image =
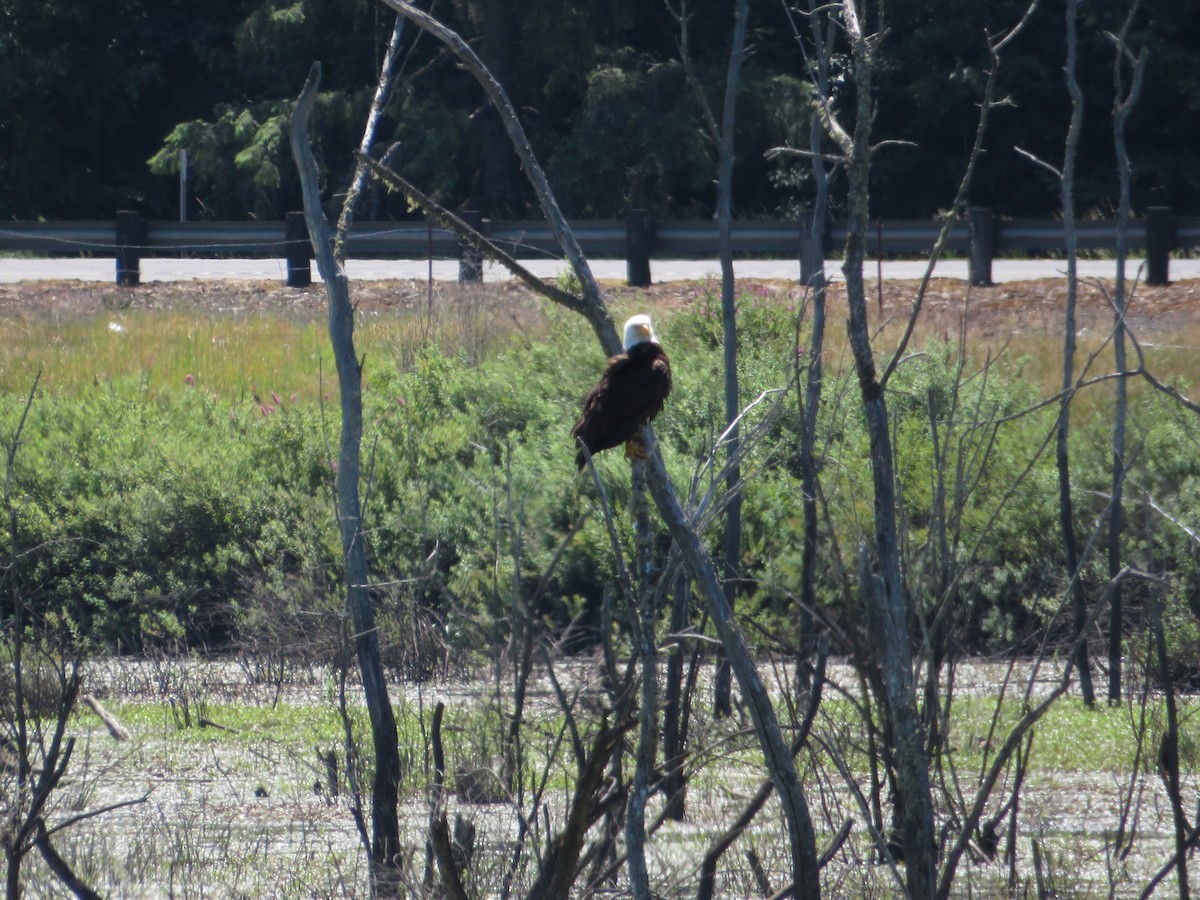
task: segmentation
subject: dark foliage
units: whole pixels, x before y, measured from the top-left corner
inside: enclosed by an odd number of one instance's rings
[[[369,0],[218,0],[198,6],[177,1],[109,0],[85,4],[47,4],[14,0],[0,7],[0,214],[12,218],[110,218],[117,208],[133,208],[152,218],[176,217],[179,149],[190,152],[192,218],[276,218],[299,205],[298,187],[283,141],[284,125],[311,61],[323,61],[326,81],[313,118],[318,152],[329,174],[328,196],[346,183],[378,64],[394,23],[389,9]],[[458,0],[434,10],[473,43],[507,88],[571,215],[611,217],[634,204],[664,216],[708,216],[714,204],[711,150],[679,58],[677,28],[664,5],[631,0],[601,2]],[[969,149],[987,60],[985,37],[1015,22],[1024,7],[1020,0],[983,4],[922,1],[887,7],[879,59],[877,137],[915,143],[877,154],[872,177],[873,215],[927,218],[949,197]],[[379,152],[396,142],[396,165],[450,206],[473,206],[496,218],[525,216],[534,206],[507,139],[473,81],[432,42],[407,29],[400,75],[379,136]],[[1145,90],[1130,126],[1134,208],[1166,202],[1185,215],[1200,202],[1200,161],[1194,139],[1200,117],[1194,50],[1200,7],[1163,0],[1144,0],[1129,42],[1150,51]],[[1061,11],[1045,5],[1005,58],[999,93],[1012,103],[995,114],[972,200],[1008,215],[1053,215],[1058,189],[1011,149],[1016,145],[1058,162],[1069,109],[1062,81],[1064,42]],[[804,202],[806,187],[789,162],[764,159],[771,146],[802,144],[807,130],[802,59],[781,8],[767,5],[750,13],[750,56],[742,79],[735,192],[738,216],[777,214]],[[1114,204],[1117,177],[1111,151],[1112,53],[1104,31],[1117,28],[1124,9],[1087,7],[1081,25],[1080,79],[1088,102],[1077,187],[1080,209],[1107,212]],[[732,17],[716,0],[693,0],[690,45],[697,75],[715,104],[722,86]],[[404,203],[375,192],[363,208],[367,217],[406,217]]]

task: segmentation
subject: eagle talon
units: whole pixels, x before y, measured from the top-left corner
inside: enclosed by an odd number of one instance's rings
[[[630,461],[637,460],[647,460],[649,457],[649,453],[642,438],[636,436],[627,441],[625,447],[625,458]]]

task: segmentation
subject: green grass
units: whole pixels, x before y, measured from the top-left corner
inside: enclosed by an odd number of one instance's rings
[[[65,394],[77,393],[96,383],[111,384],[134,378],[155,398],[191,385],[224,399],[243,398],[255,392],[314,400],[318,395],[321,371],[325,373],[326,391],[336,385],[327,332],[320,321],[302,322],[283,316],[215,316],[156,311],[125,311],[106,317],[74,320],[55,324],[24,320],[9,329],[4,347],[0,351],[0,390],[8,392],[27,390],[38,370],[47,389]]]
[[[52,390],[74,394],[98,383],[114,383],[133,377],[153,396],[168,393],[189,383],[225,399],[249,396],[251,392],[314,400],[322,390],[336,396],[336,376],[325,315],[309,309],[262,312],[192,312],[174,308],[165,310],[115,309],[92,314],[20,316],[4,321],[5,339],[0,348],[0,392],[24,393],[40,370],[43,384]],[[441,299],[435,310],[408,309],[392,314],[359,315],[355,328],[356,350],[368,360],[364,376],[409,366],[421,347],[434,346],[474,364],[511,346],[522,330],[536,326],[536,312],[514,308],[512,299],[489,303],[471,295]]]
[[[306,742],[324,745],[340,746],[344,738],[343,726],[339,715],[333,705],[305,705],[282,703],[272,706],[249,705],[233,703],[204,703],[192,710],[193,727],[180,727],[183,711],[173,711],[171,703],[160,701],[120,701],[109,704],[109,709],[122,724],[132,731],[141,734],[170,733],[183,743],[213,741],[231,745],[251,746],[265,739],[280,743],[301,746]],[[354,715],[356,725],[365,726],[365,716]],[[207,726],[196,724],[201,717],[214,724]],[[91,714],[83,710],[80,715],[85,717]]]
[[[1043,774],[1064,773],[1128,772],[1134,763],[1138,742],[1136,712],[1127,705],[1110,706],[1100,703],[1090,709],[1075,696],[1069,695],[1060,698],[1032,729],[1035,736],[1030,756],[1030,772]],[[959,696],[953,701],[949,744],[954,764],[960,772],[978,772],[985,760],[990,767],[1003,740],[1019,720],[1024,708],[1017,700],[1006,700],[997,718],[995,696]],[[862,728],[849,702],[830,695],[821,702],[822,729],[826,735],[843,735],[842,748],[851,767],[862,769],[866,766]],[[1176,699],[1179,706],[1181,765],[1188,772],[1200,767],[1200,697],[1181,697]],[[1152,700],[1146,714],[1142,754],[1142,769],[1152,769],[1165,725],[1165,706]]]
[[[1035,737],[1030,756],[1031,772],[1127,772],[1133,764],[1138,747],[1138,721],[1128,705],[1110,706],[1102,703],[1090,708],[1073,696],[1064,696],[1034,726]],[[995,698],[959,698],[955,703],[952,725],[952,744],[957,751],[957,763],[975,768],[979,765],[989,734],[994,734],[989,760],[1000,742],[1017,722],[1022,710],[1017,702],[1006,702],[995,732],[990,732],[995,706]],[[1185,768],[1200,746],[1200,698],[1180,698],[1180,742]],[[1152,767],[1165,725],[1165,707],[1152,701],[1147,713],[1142,751],[1142,765]]]
[[[131,733],[144,737],[167,737],[185,753],[206,745],[217,745],[235,752],[265,747],[290,748],[302,757],[311,746],[340,750],[346,740],[343,722],[332,697],[326,703],[284,702],[273,704],[219,702],[191,699],[187,712],[191,725],[186,727],[183,706],[166,700],[115,700],[106,707]],[[507,729],[507,719],[501,719],[489,697],[482,692],[469,703],[456,703],[446,711],[442,743],[452,772],[455,764],[499,770],[503,758],[498,735]],[[401,697],[392,697],[408,790],[419,790],[425,785],[424,760],[418,749],[424,744],[433,702],[424,709],[425,726],[419,707]],[[562,712],[554,711],[526,724],[526,739],[536,744],[553,741],[566,725]],[[357,741],[370,747],[370,723],[365,709],[358,701],[358,690],[350,688],[350,718]],[[572,785],[565,763],[556,767],[550,785],[566,790]],[[94,721],[89,710],[77,710],[77,721],[91,725]]]

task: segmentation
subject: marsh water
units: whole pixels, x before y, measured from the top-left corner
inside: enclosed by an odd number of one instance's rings
[[[253,666],[185,660],[115,660],[89,665],[86,687],[126,724],[132,738],[117,743],[94,714],[81,707],[71,724],[76,750],[51,816],[56,847],[101,894],[124,897],[368,897],[367,858],[353,812],[335,678],[327,671],[292,669],[271,680]],[[1137,709],[1103,712],[1112,718],[1100,732],[1115,741],[1111,751],[1071,744],[1098,740],[1076,727],[1048,724],[1033,742],[1032,761],[1017,807],[1013,867],[1005,857],[1010,839],[1003,830],[995,859],[975,851],[962,863],[955,880],[955,896],[1008,896],[1011,882],[1022,892],[1075,896],[1136,896],[1171,855],[1173,836],[1168,803],[1152,759],[1136,766],[1120,722],[1136,725]],[[714,722],[698,700],[689,745],[687,816],[658,826],[647,843],[652,885],[661,896],[695,896],[701,859],[766,777],[749,723],[740,715]],[[428,725],[435,703],[446,703],[447,770],[499,767],[497,730],[511,685],[482,673],[475,677],[390,685],[399,720],[406,777],[400,811],[408,851],[407,872],[417,893],[425,877],[430,791]],[[869,779],[847,702],[859,689],[850,667],[834,664],[810,748],[798,758],[822,847],[846,818],[854,820],[849,839],[822,872],[823,892],[830,897],[899,897],[899,872],[879,861],[863,810],[827,754],[838,751],[854,766],[858,791],[867,794]],[[530,688],[523,744],[528,773],[516,796],[484,804],[450,796],[449,811],[475,827],[468,886],[471,896],[496,896],[536,785],[546,783],[545,811],[533,827],[552,830],[568,803],[572,762],[564,742],[559,694],[541,677]],[[966,714],[950,746],[958,761],[935,769],[945,838],[957,824],[948,797],[972,797],[983,743],[995,740],[988,712],[1002,686],[1043,697],[1058,681],[1056,670],[979,663],[959,668],[954,685]],[[716,896],[761,896],[760,876],[775,890],[785,884],[789,864],[781,815],[773,800],[721,861]],[[575,661],[557,667],[559,685],[583,717],[605,711],[596,663]],[[61,887],[32,859],[28,867],[29,896],[61,896]],[[766,665],[780,709],[786,709],[792,674],[788,667]],[[1135,837],[1124,854],[1113,838],[1132,799],[1124,825]],[[356,687],[348,686],[351,719],[361,715]],[[647,822],[662,812],[663,796],[651,797]],[[1185,784],[1195,809],[1196,772],[1190,771]],[[340,761],[334,774],[325,763],[331,752]],[[621,877],[606,892],[625,892]]]

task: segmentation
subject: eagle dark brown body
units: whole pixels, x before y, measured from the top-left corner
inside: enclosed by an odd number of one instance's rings
[[[573,437],[582,441],[593,455],[631,440],[645,422],[652,421],[661,411],[672,387],[670,363],[661,346],[652,339],[633,344],[626,352],[609,358],[603,377],[583,398],[581,415],[572,431]],[[581,472],[586,466],[586,459],[581,449],[576,456],[577,467]]]

